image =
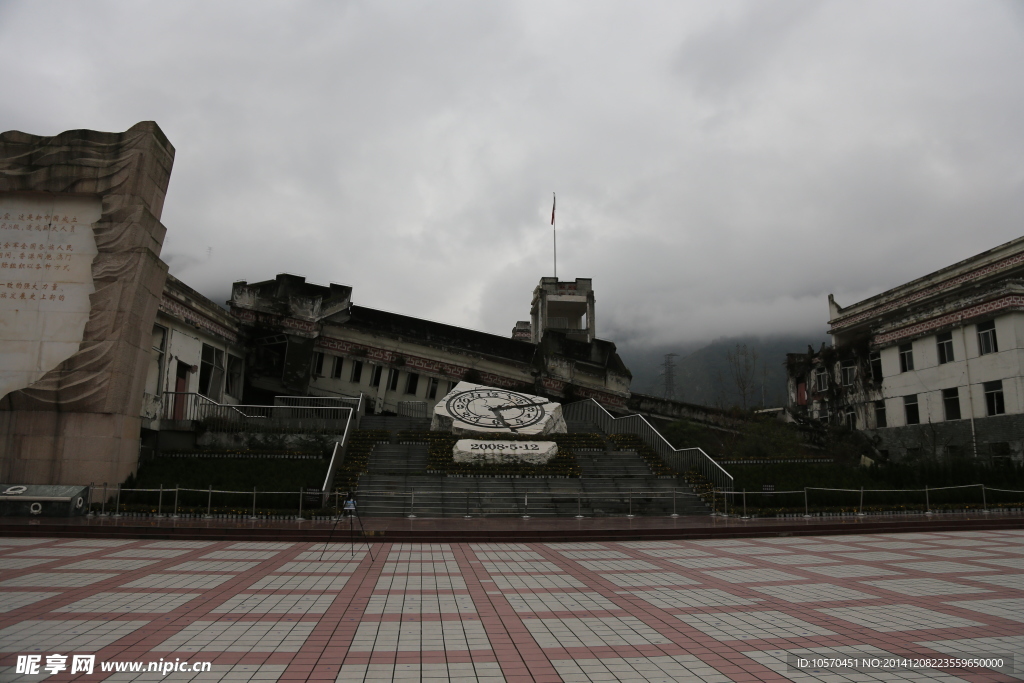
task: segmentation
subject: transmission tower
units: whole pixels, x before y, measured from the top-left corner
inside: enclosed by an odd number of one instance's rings
[[[674,353],[664,354],[664,360],[662,365],[663,391],[664,398],[671,400],[675,400],[675,365],[674,358],[679,356]]]

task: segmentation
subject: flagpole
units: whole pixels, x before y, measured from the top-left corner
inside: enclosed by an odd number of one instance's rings
[[[556,198],[554,191],[553,193],[552,221],[551,219],[553,230],[553,247],[554,269],[554,277],[557,282],[557,245],[555,215]]]

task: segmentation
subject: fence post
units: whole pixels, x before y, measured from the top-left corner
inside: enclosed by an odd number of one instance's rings
[[[468,519],[472,518],[469,512],[469,504],[470,494],[467,488],[466,495],[466,509],[465,513],[464,518]]]
[[[414,514],[415,498],[415,489],[411,493],[411,498],[410,511],[407,517],[411,519],[412,518],[416,518],[416,515]]]
[[[732,493],[732,490],[723,490],[723,500],[724,516],[728,517],[728,509],[729,497]]]
[[[804,488],[805,506],[805,513],[804,517],[806,518],[810,517],[809,512],[808,495],[808,491],[807,487]]]
[[[930,509],[929,490],[927,483],[925,486],[926,504],[926,509],[925,514],[928,515],[932,514]]]
[[[303,492],[300,487],[299,494],[299,499],[298,514],[295,520],[302,521],[302,514],[303,496]]]
[[[748,519],[746,504],[746,495],[745,488],[743,488],[742,493],[743,514],[742,517],[744,519]]]
[[[250,519],[254,520],[257,519],[256,514],[256,487],[254,486],[253,494],[252,513]]]
[[[983,501],[983,513],[988,514],[986,495],[985,486],[984,484],[981,484],[981,489]]]
[[[159,485],[158,506],[157,517],[162,517],[162,502],[163,488],[162,483]]]
[[[528,509],[528,493],[524,493],[524,513],[522,517],[524,519],[529,519],[530,517]]]
[[[676,501],[677,495],[677,489],[673,487],[673,505],[671,517],[674,518],[678,518]]]
[[[716,514],[716,502],[715,498],[716,490],[715,488],[712,488],[712,509],[711,516],[715,516]]]
[[[179,487],[179,486],[176,482],[174,502],[174,509],[173,513],[170,517],[175,519],[179,517],[178,512]]]
[[[628,507],[628,511],[627,518],[633,518],[634,516],[632,512],[632,489],[629,490]]]
[[[88,494],[87,508],[88,508],[87,516],[94,516],[95,513],[92,510],[91,505],[91,501],[92,493],[95,487],[95,482],[90,482]]]
[[[113,517],[118,518],[122,517],[119,511],[120,496],[121,490],[121,483],[118,483],[117,488],[115,511]]]
[[[858,516],[865,516],[863,512],[863,502],[864,492],[864,488],[862,485],[860,492],[860,501],[859,505]]]
[[[207,519],[211,518],[212,498],[212,483],[208,487],[208,508],[205,517]]]
[[[579,490],[577,496],[578,508],[576,518],[579,519],[583,518],[583,516],[581,512],[581,493]]]
[[[103,487],[103,498],[101,502],[101,512],[100,516],[106,516],[105,509],[105,503],[107,496],[107,484],[108,483],[104,482]]]

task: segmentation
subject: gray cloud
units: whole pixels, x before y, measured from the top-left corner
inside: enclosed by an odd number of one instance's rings
[[[845,305],[1020,235],[1024,204],[1024,89],[1018,71],[1024,60],[1024,21],[1018,4],[939,1],[838,3],[792,1],[767,3],[461,2],[386,3],[10,2],[0,5],[4,128],[49,135],[71,128],[123,130],[140,120],[156,119],[178,150],[163,219],[168,228],[164,254],[176,276],[222,300],[232,279],[260,280],[283,271],[354,285],[356,302],[504,334],[528,314],[531,288],[551,270],[550,192],[559,192],[559,276],[595,278],[600,335],[637,349],[742,334],[819,333],[825,325],[827,292]]]

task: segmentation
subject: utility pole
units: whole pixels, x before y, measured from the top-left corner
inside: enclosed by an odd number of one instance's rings
[[[675,365],[674,358],[679,356],[674,353],[664,354],[664,360],[662,365],[663,391],[664,398],[671,400],[675,400]]]

